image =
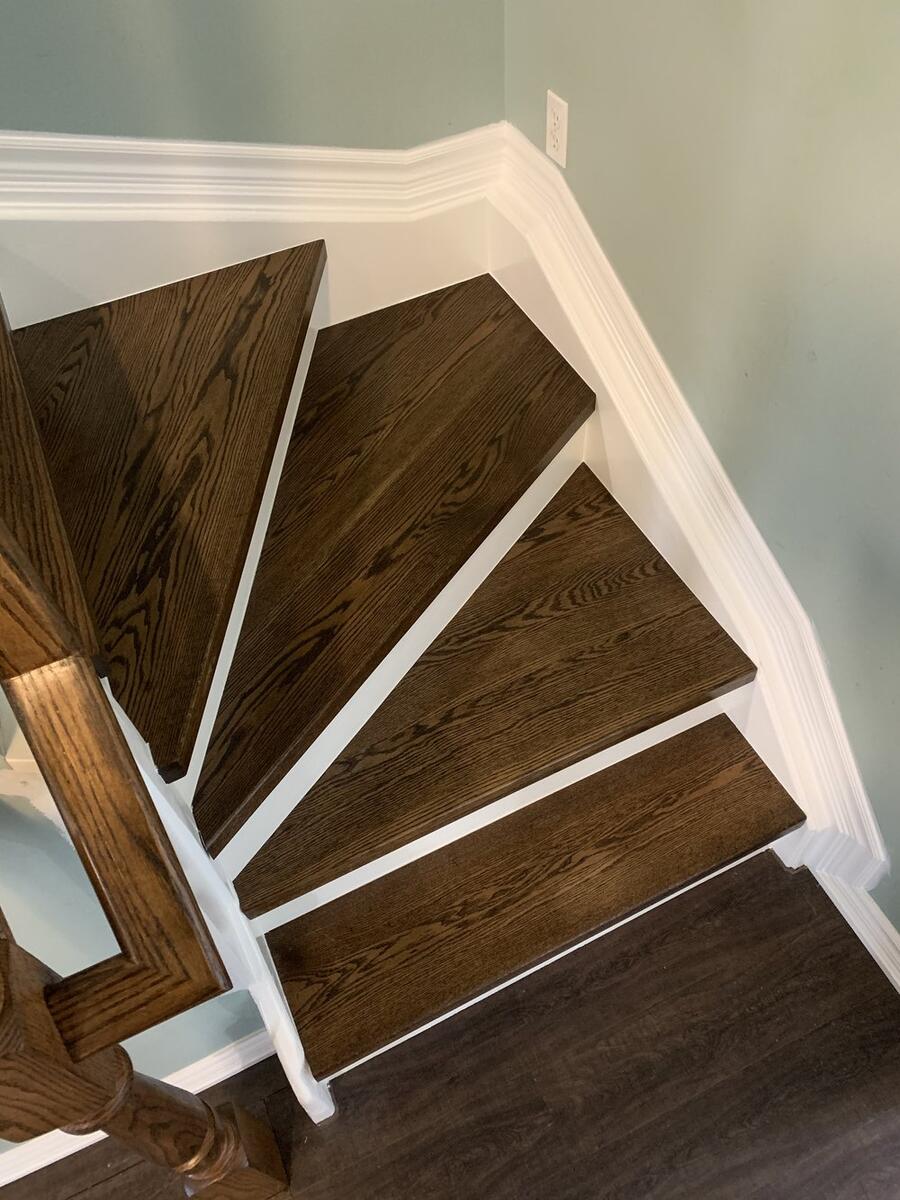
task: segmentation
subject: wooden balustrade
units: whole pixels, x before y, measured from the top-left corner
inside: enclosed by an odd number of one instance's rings
[[[0,681],[119,942],[120,953],[63,980],[16,945],[12,931],[0,912],[0,1135],[16,1142],[59,1127],[80,1134],[102,1129],[184,1177],[186,1194],[226,1200],[266,1200],[285,1191],[285,1176],[270,1131],[247,1113],[227,1106],[215,1112],[194,1096],[135,1073],[119,1042],[229,988],[229,979],[95,670],[96,640],[10,342],[8,326],[0,317]]]

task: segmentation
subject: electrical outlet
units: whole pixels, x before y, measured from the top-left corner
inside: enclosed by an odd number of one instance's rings
[[[547,93],[546,118],[546,154],[562,167],[566,167],[567,144],[568,104],[549,89]]]

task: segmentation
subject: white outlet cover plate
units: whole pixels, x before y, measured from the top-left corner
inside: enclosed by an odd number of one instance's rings
[[[547,90],[546,119],[546,152],[548,156],[562,167],[566,167],[567,146],[568,104],[551,90]]]

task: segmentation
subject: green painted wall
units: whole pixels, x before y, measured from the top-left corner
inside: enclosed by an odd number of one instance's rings
[[[506,7],[506,108],[508,118],[542,146],[546,88],[569,101],[569,153],[566,177],[745,503],[817,626],[848,730],[889,848],[900,862],[900,531],[900,335],[900,6],[888,0],[703,0],[509,0]],[[875,892],[894,923],[900,924],[900,871]]]
[[[502,118],[503,112],[503,0],[233,0],[0,0],[0,128],[80,133],[378,147],[407,147]]]

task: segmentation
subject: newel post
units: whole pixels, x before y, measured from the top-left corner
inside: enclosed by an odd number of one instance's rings
[[[215,1110],[194,1095],[134,1072],[128,1054],[117,1045],[75,1063],[68,1054],[44,999],[44,990],[56,977],[42,964],[15,944],[0,915],[0,1137],[19,1142],[60,1127],[78,1135],[101,1130],[131,1145],[138,1153],[182,1175],[186,1196],[202,1196],[206,1200],[269,1200],[288,1191],[284,1171],[271,1130],[238,1106],[224,1105]]]

